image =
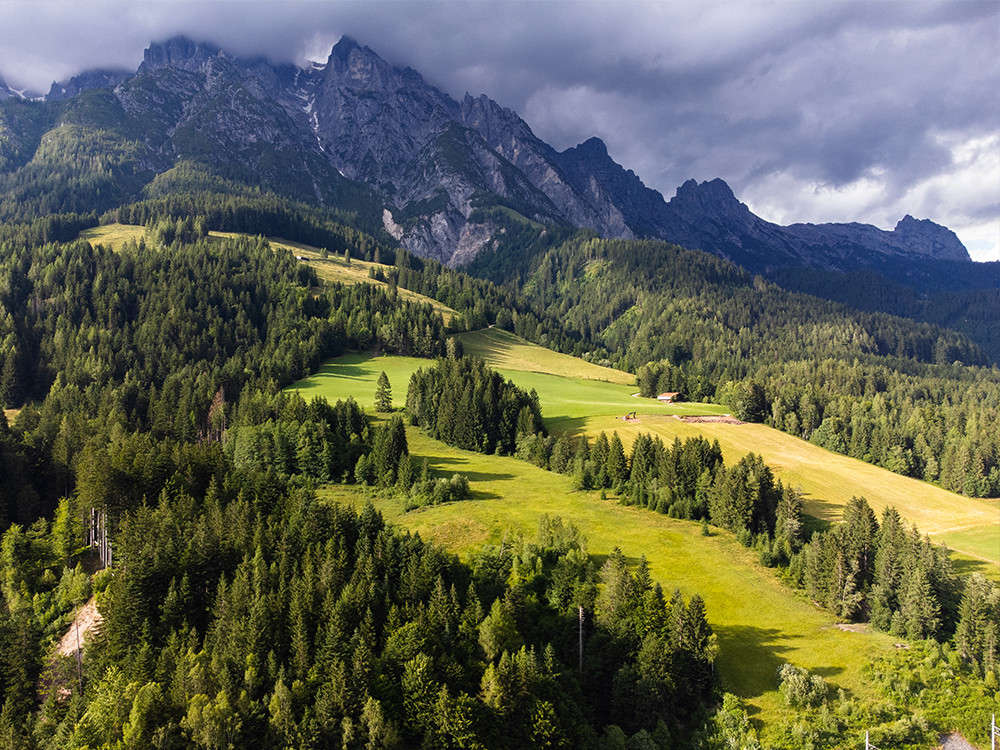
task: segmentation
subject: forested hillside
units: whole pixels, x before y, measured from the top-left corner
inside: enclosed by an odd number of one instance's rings
[[[729,404],[739,419],[766,423],[827,448],[972,496],[1000,496],[1000,374],[976,344],[954,331],[885,314],[860,312],[801,293],[792,293],[714,257],[661,243],[606,241],[582,233],[560,245],[521,255],[511,245],[481,257],[468,270],[513,287],[544,314],[557,318],[582,341],[590,341],[616,366],[636,373],[644,396],[675,390],[692,400],[712,399]]]
[[[886,466],[893,456],[910,460],[908,471],[973,494],[990,494],[996,481],[995,370],[951,363],[982,361],[976,346],[953,332],[790,294],[712,257],[657,243],[602,242],[589,235],[523,233],[540,254],[518,258],[522,284],[497,285],[413,256],[359,229],[350,214],[324,212],[267,195],[231,196],[202,192],[163,196],[97,215],[60,215],[3,227],[0,265],[0,396],[17,417],[0,422],[0,521],[4,526],[0,734],[17,747],[238,745],[255,736],[270,746],[521,746],[539,744],[610,747],[626,735],[674,748],[732,735],[706,719],[719,693],[711,668],[716,649],[700,599],[666,595],[616,555],[598,571],[577,531],[546,521],[538,539],[485,550],[466,565],[384,525],[370,508],[360,515],[316,501],[310,487],[327,482],[359,483],[375,492],[406,494],[408,508],[463,499],[470,489],[466,477],[435,477],[411,460],[400,417],[375,421],[351,401],[333,404],[280,393],[282,387],[316,370],[325,358],[353,349],[444,359],[415,377],[406,400],[411,420],[446,441],[475,450],[512,454],[575,476],[579,488],[605,488],[638,505],[730,529],[827,608],[906,636],[916,622],[909,588],[932,586],[937,607],[913,636],[963,637],[968,660],[989,666],[993,589],[980,585],[986,625],[960,609],[961,587],[919,540],[898,539],[888,572],[869,574],[843,535],[803,538],[794,492],[762,482],[770,470],[755,458],[724,468],[717,447],[637,441],[627,457],[615,435],[592,446],[544,436],[542,402],[464,357],[431,305],[405,301],[399,288],[425,295],[454,308],[453,330],[502,327],[558,349],[633,370],[645,396],[666,390],[729,403],[735,411]],[[258,236],[223,240],[210,230],[278,235],[321,248],[320,256],[376,260],[385,285],[322,283],[314,269]],[[49,643],[95,587],[105,625],[77,674],[72,663],[46,658]],[[74,239],[99,221],[145,223],[145,238],[112,249]],[[83,575],[84,532],[93,517],[115,557],[114,574]],[[587,653],[602,655],[579,673],[579,607],[587,614]],[[924,579],[898,575],[900,564],[924,572]],[[883,554],[869,523],[866,549]]]
[[[633,575],[620,555],[598,571],[585,553],[585,539],[557,521],[542,523],[539,541],[514,543],[467,565],[385,525],[371,506],[360,515],[315,501],[309,483],[354,478],[361,462],[373,467],[373,484],[410,461],[404,450],[382,449],[394,429],[374,426],[355,405],[287,398],[276,391],[347,347],[429,356],[445,353],[441,316],[371,285],[320,285],[313,272],[259,238],[222,241],[204,236],[209,216],[176,220],[162,207],[150,220],[150,242],[128,243],[117,252],[82,242],[33,244],[31,230],[9,231],[3,250],[3,385],[6,404],[23,405],[12,425],[0,420],[3,459],[0,637],[0,736],[7,747],[230,747],[256,742],[268,747],[593,746],[602,734],[645,732],[663,746],[689,743],[713,693],[714,642],[699,600],[665,597],[642,570]],[[92,509],[106,519],[117,567],[94,580],[105,624],[78,671],[69,659],[46,658],[47,645],[92,588],[82,569],[61,568],[80,559],[83,524]],[[597,616],[587,635],[603,658],[580,676],[574,627],[579,606]],[[485,315],[484,284],[466,281],[452,291],[472,315]],[[440,269],[439,293],[458,276]],[[399,255],[401,278],[415,273]]]

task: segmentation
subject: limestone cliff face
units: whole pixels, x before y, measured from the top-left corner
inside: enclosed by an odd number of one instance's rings
[[[91,89],[111,89],[128,121],[117,125],[141,146],[141,169],[156,176],[183,160],[196,163],[225,178],[307,202],[336,207],[365,205],[372,218],[413,253],[452,264],[468,263],[500,230],[477,207],[502,205],[532,220],[592,229],[605,238],[655,238],[719,254],[754,271],[793,266],[847,270],[883,257],[970,260],[966,249],[952,232],[931,222],[904,217],[892,232],[857,224],[777,226],[754,215],[722,180],[684,183],[669,201],[611,158],[604,143],[596,137],[560,153],[535,136],[524,119],[485,96],[466,95],[459,103],[427,82],[414,69],[393,67],[373,51],[346,36],[333,47],[326,62],[305,67],[233,57],[213,45],[180,37],[149,46],[137,71],[91,71],[52,86],[47,100],[72,99]],[[0,81],[0,100],[19,96]],[[30,158],[22,147],[10,164]]]

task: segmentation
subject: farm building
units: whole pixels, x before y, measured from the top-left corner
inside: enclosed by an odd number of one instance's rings
[[[679,395],[679,392],[665,392],[657,395],[657,400],[663,403],[672,403],[676,400]]]

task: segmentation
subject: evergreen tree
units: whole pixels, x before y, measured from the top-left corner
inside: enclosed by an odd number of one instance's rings
[[[385,372],[386,371],[382,371],[379,376],[377,383],[375,394],[375,411],[382,413],[387,413],[392,411],[392,399],[390,382]]]
[[[995,583],[979,573],[975,573],[967,580],[959,611],[959,620],[955,633],[955,646],[962,658],[977,665],[978,669],[984,672],[995,668],[998,663],[998,649],[1000,649],[1000,592]]]
[[[900,602],[900,612],[906,636],[912,639],[934,638],[937,634],[940,626],[940,607],[924,569],[918,565],[910,569],[903,581],[903,592]]]

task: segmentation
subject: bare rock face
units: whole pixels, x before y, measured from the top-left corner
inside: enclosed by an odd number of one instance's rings
[[[53,85],[47,99],[69,99],[93,88],[111,89],[127,119],[126,133],[142,142],[142,169],[156,175],[186,160],[228,180],[315,204],[367,211],[370,227],[382,228],[413,253],[455,265],[467,262],[497,237],[501,225],[476,208],[501,206],[536,222],[588,228],[607,238],[656,238],[715,253],[755,271],[792,266],[845,270],[886,258],[924,258],[969,261],[968,253],[952,232],[933,223],[905,217],[892,232],[857,224],[776,226],[754,215],[722,180],[684,183],[670,201],[644,185],[638,175],[615,162],[600,139],[594,138],[560,153],[535,136],[523,118],[483,95],[455,101],[409,68],[399,69],[347,36],[334,45],[326,62],[305,67],[232,57],[213,45],[178,37],[149,46],[136,73],[94,70]],[[0,81],[0,100],[18,96]]]
[[[154,70],[169,67],[182,70],[199,71],[208,60],[221,54],[221,50],[213,45],[194,41],[182,36],[177,36],[165,42],[152,44],[145,50],[144,59],[138,70],[140,74]]]
[[[908,214],[897,223],[893,233],[906,251],[933,258],[949,260],[964,261],[971,260],[968,251],[953,231],[929,220],[917,220]]]
[[[70,99],[87,90],[102,88],[112,88],[133,75],[132,71],[114,69],[89,71],[62,82],[53,82],[49,91],[45,98],[49,101]]]

